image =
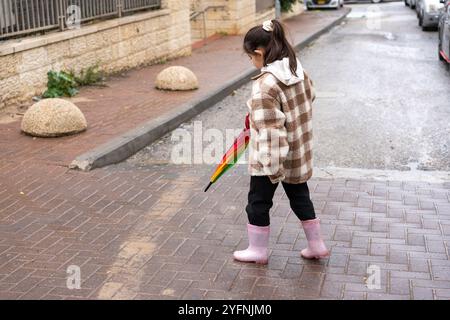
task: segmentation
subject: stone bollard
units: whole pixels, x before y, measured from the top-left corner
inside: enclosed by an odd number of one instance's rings
[[[24,115],[21,125],[21,128],[23,132],[32,136],[43,137],[55,137],[69,135],[83,131],[87,129],[87,123],[83,114],[77,106],[67,100],[56,98],[51,98],[49,99],[44,99],[36,103],[29,108]]]
[[[156,88],[164,90],[193,90],[198,88],[198,79],[192,71],[187,68],[180,66],[173,66],[167,68],[163,70],[157,75],[156,82]]]

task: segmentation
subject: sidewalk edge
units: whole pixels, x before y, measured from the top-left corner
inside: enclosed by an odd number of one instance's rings
[[[143,148],[179,126],[183,122],[187,121],[223,99],[237,89],[249,81],[251,77],[257,74],[258,70],[251,68],[232,79],[216,90],[209,95],[192,102],[184,104],[180,107],[155,119],[153,119],[123,134],[113,138],[113,139],[75,158],[68,167],[71,169],[76,169],[86,171],[123,161]],[[320,30],[310,36],[295,46],[296,51],[302,49],[345,19],[347,15],[351,12],[351,8],[345,8],[346,12],[340,17]]]

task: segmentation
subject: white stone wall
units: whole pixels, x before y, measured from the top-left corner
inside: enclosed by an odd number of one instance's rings
[[[32,104],[31,97],[44,93],[47,83],[47,71],[52,70],[58,71],[72,69],[78,72],[98,63],[102,69],[109,73],[114,73],[142,65],[151,64],[161,59],[168,59],[191,54],[191,44],[189,14],[190,5],[188,1],[174,0],[162,0],[162,10],[146,12],[84,26],[79,29],[53,33],[42,36],[24,38],[20,40],[12,40],[0,45],[0,111],[6,107],[28,105]]]
[[[224,33],[232,35],[245,33],[253,26],[266,19],[275,18],[275,11],[274,9],[261,13],[256,12],[255,0],[191,0],[191,10],[196,11],[200,11],[209,6],[225,6],[225,9],[209,10],[207,11],[205,16],[206,20],[206,36],[208,37],[214,34],[223,32]],[[191,21],[192,39],[193,43],[200,40],[204,37],[204,25],[203,18],[200,14],[195,21]]]

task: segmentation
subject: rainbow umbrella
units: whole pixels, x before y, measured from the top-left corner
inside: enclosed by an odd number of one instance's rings
[[[211,177],[208,185],[203,192],[205,192],[209,189],[211,185],[217,181],[221,176],[233,166],[237,163],[238,159],[239,159],[246,149],[248,145],[250,137],[250,131],[248,123],[248,115],[246,121],[246,127],[239,135],[235,140],[233,144],[225,154]]]

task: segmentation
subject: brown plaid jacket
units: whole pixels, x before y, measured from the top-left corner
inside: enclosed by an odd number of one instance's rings
[[[250,117],[249,174],[257,176],[268,175],[273,184],[282,181],[288,183],[296,184],[305,182],[311,178],[313,165],[312,152],[313,142],[312,137],[312,103],[315,98],[315,92],[313,84],[307,73],[303,70],[304,80],[290,86],[286,85],[269,72],[265,72],[253,77],[252,97],[247,103]]]

